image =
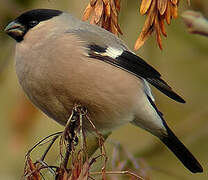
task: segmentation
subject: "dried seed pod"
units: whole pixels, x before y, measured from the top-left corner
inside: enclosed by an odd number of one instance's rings
[[[140,13],[143,15],[147,15],[144,25],[140,34],[135,44],[135,50],[139,49],[144,43],[155,29],[156,33],[156,37],[159,48],[162,49],[162,41],[161,34],[166,37],[167,35],[165,28],[165,24],[164,19],[168,25],[171,23],[171,19],[177,17],[177,15],[179,0],[142,0],[141,6],[140,9]]]
[[[148,10],[150,7],[152,0],[142,0],[142,2],[140,8],[140,14],[142,15],[146,14]],[[153,0],[153,1],[154,1],[155,0]]]
[[[85,21],[89,19],[90,17],[90,23],[98,25],[115,34],[116,35],[122,34],[122,33],[121,29],[118,23],[118,14],[120,10],[120,0],[90,0],[90,2],[86,8],[83,15],[83,20]]]

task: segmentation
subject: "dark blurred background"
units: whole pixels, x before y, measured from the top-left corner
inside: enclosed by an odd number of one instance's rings
[[[123,147],[144,161],[148,169],[151,179],[158,180],[171,179],[203,180],[208,179],[207,169],[208,167],[208,102],[208,41],[207,37],[189,34],[180,16],[170,24],[167,28],[168,36],[165,40],[163,37],[163,46],[164,50],[160,51],[155,41],[154,36],[150,38],[141,49],[135,52],[160,71],[166,81],[186,100],[187,104],[180,104],[171,100],[157,91],[153,90],[156,97],[156,102],[159,108],[164,114],[164,116],[170,126],[187,146],[196,156],[202,164],[205,172],[201,174],[194,175],[184,168],[176,158],[154,137],[146,132],[131,125],[127,125],[116,130],[111,136],[106,144],[111,144],[111,140],[121,143]],[[4,33],[4,27],[13,19],[26,10],[34,8],[49,8],[65,10],[80,18],[89,1],[83,0],[0,0],[0,101],[0,159],[0,179],[9,180],[14,180],[19,179],[23,172],[24,158],[27,151],[33,145],[44,137],[52,133],[64,129],[59,125],[50,119],[33,107],[24,95],[18,83],[14,67],[14,56],[15,42]],[[125,41],[130,48],[134,48],[133,47],[138,35],[142,28],[145,18],[139,14],[140,1],[136,0],[122,0],[119,21],[124,34],[121,38]],[[190,8],[185,1],[181,1],[179,7],[179,16],[185,9],[193,9],[201,12],[208,17],[208,1],[204,0],[192,0]],[[111,145],[108,145],[110,155],[111,153]],[[55,161],[56,157],[49,155]]]

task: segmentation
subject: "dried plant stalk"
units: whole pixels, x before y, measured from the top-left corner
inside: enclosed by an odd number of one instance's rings
[[[94,179],[90,176],[97,175],[101,175],[103,180],[107,180],[106,175],[112,175],[110,174],[121,175],[128,175],[130,179],[139,179],[143,180],[143,178],[136,174],[130,171],[120,170],[111,171],[107,171],[106,168],[107,159],[106,150],[104,144],[105,139],[107,138],[109,134],[103,136],[98,130],[91,120],[88,114],[87,109],[79,104],[75,104],[63,132],[58,132],[50,135],[45,138],[33,146],[28,152],[26,156],[26,161],[25,165],[24,174],[21,180],[40,180],[45,179],[42,173],[42,170],[45,169],[50,172],[51,172],[55,180],[83,180]],[[96,157],[92,157],[88,158],[87,140],[86,139],[85,132],[83,128],[83,124],[82,120],[88,121],[95,133],[98,144],[97,148],[101,149],[100,150],[100,154]],[[47,164],[45,158],[54,143],[60,136],[59,146],[60,150],[60,156],[61,162],[56,166]],[[39,147],[41,145],[46,143],[44,142],[50,142],[49,145],[42,156],[37,162],[33,162],[30,156],[33,150]],[[95,164],[98,158],[104,158],[103,165],[102,169],[98,172],[90,172],[91,166]],[[128,159],[135,163],[136,161],[127,153]],[[76,146],[78,142],[78,137],[79,135],[80,147]],[[120,162],[118,161],[119,165],[122,161]],[[91,143],[88,145],[92,145]],[[123,157],[126,158],[126,156]]]

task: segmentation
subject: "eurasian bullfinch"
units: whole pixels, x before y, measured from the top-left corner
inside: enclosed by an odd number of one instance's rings
[[[169,97],[181,103],[186,102],[179,96],[172,89],[161,77],[160,73],[130,50],[120,39],[111,33],[97,26],[86,23],[79,20],[67,13],[59,10],[45,9],[36,9],[25,12],[10,23],[5,29],[8,35],[16,40],[16,70],[19,81],[24,91],[32,102],[47,115],[59,123],[65,125],[68,119],[74,104],[79,103],[87,108],[90,118],[98,130],[102,133],[110,132],[116,128],[127,123],[131,123],[144,129],[156,136],[168,147],[191,172],[195,173],[204,171],[202,167],[192,154],[189,151],[179,140],[170,129],[165,121],[161,112],[157,108],[149,84],[150,84]],[[84,120],[84,129],[87,132],[93,132],[92,128],[88,121]]]

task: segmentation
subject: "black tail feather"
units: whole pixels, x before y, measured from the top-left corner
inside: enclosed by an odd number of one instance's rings
[[[184,166],[194,173],[198,173],[203,172],[203,169],[199,162],[196,159],[192,154],[184,145],[175,135],[168,126],[163,118],[162,113],[158,110],[156,106],[149,96],[147,96],[147,97],[149,101],[156,111],[160,117],[163,122],[164,127],[165,126],[167,133],[167,135],[163,135],[159,136],[160,140],[170,149],[183,164]]]
[[[168,136],[164,136],[160,138],[163,143],[172,151],[183,164],[186,168],[187,168],[193,173],[198,173],[203,172],[203,169],[199,162],[196,159],[192,154],[183,144],[174,134],[168,127],[165,123],[168,134]]]

